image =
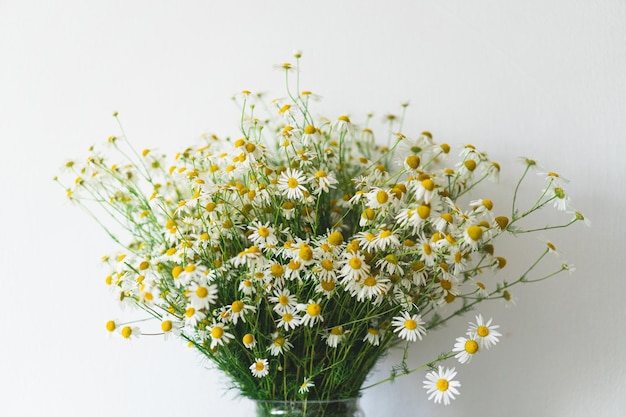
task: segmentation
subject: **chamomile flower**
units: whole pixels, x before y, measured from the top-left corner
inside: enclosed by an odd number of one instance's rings
[[[231,304],[227,310],[229,314],[230,320],[236,325],[240,318],[245,324],[246,320],[245,314],[256,311],[256,307],[247,301],[241,300],[234,300]]]
[[[418,339],[421,340],[426,333],[426,329],[424,327],[425,322],[423,322],[420,315],[412,315],[404,310],[399,317],[394,317],[391,325],[395,327],[394,332],[401,338],[415,343]]]
[[[328,172],[323,170],[319,170],[315,172],[312,182],[314,186],[312,192],[315,196],[324,193],[328,193],[332,189],[336,188],[336,185],[338,182],[335,176],[334,172]]]
[[[298,200],[304,198],[304,193],[308,191],[305,186],[309,181],[307,177],[300,170],[294,169],[289,169],[285,172],[281,173],[280,178],[279,176],[277,187],[280,192],[289,199],[294,200]]]
[[[218,291],[216,284],[206,284],[195,282],[191,282],[188,288],[187,294],[191,304],[194,308],[199,309],[204,309],[209,308],[209,306],[217,300]]]
[[[475,339],[479,344],[481,349],[488,349],[498,343],[502,334],[496,330],[501,326],[492,324],[492,317],[487,321],[484,320],[481,314],[476,316],[476,323],[471,322],[467,333],[469,337]]]
[[[248,228],[252,233],[247,237],[253,244],[261,246],[270,245],[275,245],[279,242],[276,236],[274,228],[267,221],[264,225],[257,221],[254,221]]]
[[[210,348],[214,349],[218,346],[223,346],[231,340],[234,339],[234,335],[228,332],[229,326],[222,323],[216,321],[209,327],[207,329],[211,337],[211,341]]]
[[[242,341],[243,345],[248,349],[253,349],[257,344],[256,339],[254,335],[250,333],[247,333],[243,336]]]
[[[141,334],[140,328],[136,326],[126,325],[119,327],[119,334],[125,339],[129,340],[133,339],[138,338]]]
[[[426,380],[423,381],[424,387],[429,395],[428,399],[432,400],[436,403],[444,403],[444,405],[449,405],[459,393],[457,388],[461,386],[460,382],[453,380],[457,373],[454,368],[447,368],[445,369],[441,366],[439,366],[437,371],[431,371],[426,374]]]
[[[294,347],[286,338],[278,333],[273,334],[273,341],[271,345],[267,349],[272,356],[278,356]]]
[[[297,315],[297,311],[294,309],[289,309],[282,313],[278,321],[276,326],[280,329],[281,328],[285,330],[292,330],[299,326],[301,321],[301,317]]]
[[[345,340],[346,335],[350,331],[345,331],[342,326],[333,326],[327,334],[321,336],[326,339],[326,342],[329,347],[335,348],[341,343]]]
[[[322,301],[318,300],[311,300],[306,304],[299,304],[298,309],[305,312],[304,316],[303,316],[301,321],[302,325],[313,327],[319,322],[323,322],[322,309],[320,303]]]
[[[297,299],[295,295],[291,294],[289,288],[283,288],[283,289],[275,291],[272,296],[269,297],[269,301],[274,304],[273,310],[281,315],[293,310],[297,307]]]
[[[364,342],[368,342],[374,346],[379,346],[382,334],[382,330],[376,327],[369,326],[367,330],[366,334],[363,340]]]
[[[314,381],[306,377],[305,377],[303,382],[299,388],[298,391],[300,394],[304,394],[309,392],[310,388],[315,386],[315,385]]]
[[[267,376],[269,373],[269,364],[267,359],[259,358],[255,358],[255,361],[249,368],[253,376],[260,378]]]
[[[457,339],[452,352],[456,352],[455,358],[457,358],[461,364],[469,363],[474,354],[478,352],[480,348],[479,343],[475,339],[471,338],[459,337]]]

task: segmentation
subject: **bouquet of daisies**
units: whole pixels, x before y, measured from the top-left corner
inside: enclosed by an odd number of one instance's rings
[[[479,184],[498,179],[501,167],[472,145],[463,146],[454,158],[451,145],[435,142],[428,131],[412,137],[397,130],[403,116],[388,116],[390,139],[386,147],[379,144],[367,122],[358,126],[346,114],[332,119],[314,117],[310,109],[315,95],[299,89],[299,52],[295,64],[281,64],[289,86],[295,75],[296,91],[288,87],[288,99],[269,102],[247,90],[236,96],[243,114],[236,139],[205,135],[200,144],[182,150],[171,159],[149,148],[138,153],[124,135],[110,137],[108,141],[117,154],[115,163],[94,147],[85,163],[67,162],[74,179],[72,186],[64,186],[70,199],[88,210],[122,248],[104,259],[111,269],[106,281],[121,304],[138,307],[155,320],[157,331],[140,329],[137,322],[108,321],[106,328],[128,339],[149,333],[183,339],[228,375],[240,393],[252,399],[317,400],[352,398],[358,396],[371,369],[394,345],[405,346],[405,360],[411,344],[418,343],[438,326],[488,300],[511,298],[509,288],[520,283],[538,281],[573,268],[560,258],[552,271],[535,277],[531,272],[555,247],[548,242],[537,259],[527,259],[530,268],[516,280],[497,282],[491,273],[506,267],[506,258],[496,255],[495,241],[508,234],[536,231],[522,229],[520,222],[544,207],[553,206],[572,215],[562,224],[535,229],[543,231],[585,220],[583,214],[571,210],[563,179],[557,173],[545,172],[546,184],[529,208],[519,212],[516,199],[524,178],[537,165],[529,158],[513,193],[513,210],[505,217]],[[447,403],[458,394],[455,370],[438,365],[448,359],[466,363],[473,355],[498,343],[498,326],[478,315],[466,333],[425,366],[409,370],[404,360],[386,380],[429,367],[424,386],[435,401]],[[119,236],[102,219],[105,212],[126,230],[127,239]]]

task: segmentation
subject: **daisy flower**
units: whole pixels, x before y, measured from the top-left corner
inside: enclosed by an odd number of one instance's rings
[[[286,338],[276,333],[273,336],[273,341],[271,345],[267,349],[271,354],[273,356],[278,356],[286,351],[289,351],[294,346]]]
[[[256,339],[253,334],[248,333],[243,336],[242,341],[243,345],[248,349],[253,349],[256,345]]]
[[[301,317],[297,315],[295,309],[288,309],[283,313],[281,314],[281,318],[278,320],[277,325],[278,328],[282,328],[285,330],[292,330],[299,326],[301,322]]]
[[[308,304],[298,304],[298,310],[305,311],[305,315],[302,318],[302,325],[313,327],[316,323],[324,321],[321,311],[320,300],[318,299],[317,301],[309,300]]]
[[[275,303],[273,310],[279,314],[284,314],[296,308],[297,306],[297,300],[295,295],[291,294],[288,288],[283,288],[282,290],[274,292],[274,295],[269,297],[269,301],[272,303]]]
[[[383,332],[379,329],[375,327],[369,327],[363,341],[367,342],[373,345],[374,346],[379,346],[381,337]]]
[[[479,343],[475,340],[471,338],[459,337],[457,339],[452,352],[457,352],[455,356],[461,364],[469,363],[473,355],[479,351]]]
[[[480,348],[488,349],[500,341],[497,339],[503,335],[496,330],[501,326],[492,324],[492,318],[485,322],[481,314],[476,317],[476,323],[471,322],[467,333],[469,337],[473,338],[478,341]]]
[[[280,178],[279,176],[277,187],[279,191],[289,199],[294,200],[302,199],[307,191],[305,184],[309,182],[304,173],[296,169],[289,169],[286,171],[281,173]]]
[[[447,368],[445,369],[441,366],[439,366],[437,371],[431,371],[426,374],[426,380],[423,381],[424,387],[429,395],[428,400],[434,399],[434,403],[440,403],[443,401],[444,405],[448,405],[455,399],[455,395],[459,395],[457,388],[461,386],[460,382],[453,380],[457,373],[454,368]]]
[[[395,327],[394,332],[397,333],[400,338],[414,342],[418,340],[416,339],[422,340],[422,336],[426,334],[426,330],[423,326],[425,323],[419,315],[410,315],[407,311],[402,312],[400,317],[395,317],[391,323]]]
[[[261,378],[269,374],[269,365],[267,359],[263,359],[255,358],[255,361],[249,368],[253,376],[258,377],[256,378]]]
[[[194,308],[199,309],[204,309],[209,308],[210,304],[214,303],[216,301],[218,293],[217,286],[214,284],[209,285],[205,284],[201,284],[196,282],[191,282],[188,288],[187,294],[191,304]]]
[[[313,179],[313,183],[315,187],[312,192],[315,196],[323,193],[328,193],[331,188],[336,188],[335,186],[338,182],[333,172],[328,172],[321,170],[315,172]]]
[[[299,393],[302,394],[308,393],[310,388],[315,386],[314,381],[310,380],[310,379],[305,377],[303,382],[298,390]]]
[[[218,345],[222,346],[227,343],[232,339],[234,339],[234,335],[228,332],[228,326],[223,324],[219,322],[214,322],[212,326],[207,329],[210,333],[211,339],[210,349],[215,349]]]
[[[330,332],[322,337],[326,339],[326,342],[329,347],[336,348],[345,338],[348,331],[344,331],[343,326],[335,326],[329,331]]]
[[[119,328],[120,335],[125,339],[130,340],[136,338],[138,338],[141,334],[139,327],[135,326],[126,325],[124,326]]]

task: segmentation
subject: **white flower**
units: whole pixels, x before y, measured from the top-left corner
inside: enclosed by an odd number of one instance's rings
[[[326,342],[329,347],[336,348],[345,338],[348,331],[344,331],[342,326],[335,326],[329,331],[330,332],[322,337],[326,338]]]
[[[425,324],[419,315],[410,315],[407,311],[402,312],[400,317],[394,317],[392,324],[395,327],[394,332],[399,333],[398,336],[403,339],[414,342],[418,339],[422,341],[422,336],[426,334],[426,329],[422,326]]]
[[[278,320],[277,325],[278,328],[282,328],[285,330],[292,330],[299,326],[301,322],[301,317],[297,315],[295,309],[288,308],[281,314],[281,318]]]
[[[223,324],[219,322],[214,322],[212,326],[207,329],[210,332],[211,340],[210,348],[213,349],[219,345],[223,346],[224,344],[229,342],[232,339],[234,339],[234,337],[231,333],[227,332],[228,326]]]
[[[271,345],[267,349],[271,354],[273,356],[278,356],[286,351],[289,351],[294,346],[286,338],[277,333],[273,334],[273,341]]]
[[[300,387],[298,391],[301,394],[308,393],[310,388],[315,386],[314,381],[310,380],[310,379],[305,377],[303,382]]]
[[[473,338],[478,341],[480,348],[488,349],[498,343],[500,336],[503,336],[495,329],[499,328],[499,325],[493,325],[491,317],[486,323],[481,314],[476,317],[476,323],[471,323],[467,333],[470,338]]]
[[[379,346],[381,337],[382,330],[379,329],[375,327],[369,327],[366,334],[365,338],[363,340],[375,346]]]
[[[426,380],[423,381],[424,387],[429,395],[428,400],[434,399],[434,403],[440,403],[443,401],[444,405],[450,405],[451,400],[455,399],[455,395],[459,395],[457,388],[461,386],[460,382],[452,380],[457,374],[454,368],[447,368],[445,369],[441,366],[439,366],[437,371],[431,371],[426,374]]]
[[[267,359],[262,359],[256,358],[254,363],[249,367],[253,376],[260,378],[265,376],[269,374],[269,365]]]
[[[479,351],[479,345],[477,341],[471,338],[460,337],[456,339],[456,342],[452,351],[458,353],[454,356],[459,360],[460,363],[469,363],[473,355]]]
[[[309,300],[308,304],[299,304],[298,309],[306,312],[301,321],[302,325],[313,327],[318,321],[320,322],[324,321],[321,311],[320,300],[315,301],[313,300]]]
[[[309,182],[308,181],[307,177],[300,171],[296,169],[288,169],[286,172],[282,172],[278,180],[277,188],[289,199],[295,200],[302,199],[307,190],[304,185]]]

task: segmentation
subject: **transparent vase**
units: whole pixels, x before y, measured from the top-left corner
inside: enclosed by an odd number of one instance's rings
[[[322,401],[315,400],[297,401],[269,400],[256,400],[256,417],[272,417],[276,416],[287,417],[365,417],[358,403],[358,398]]]

